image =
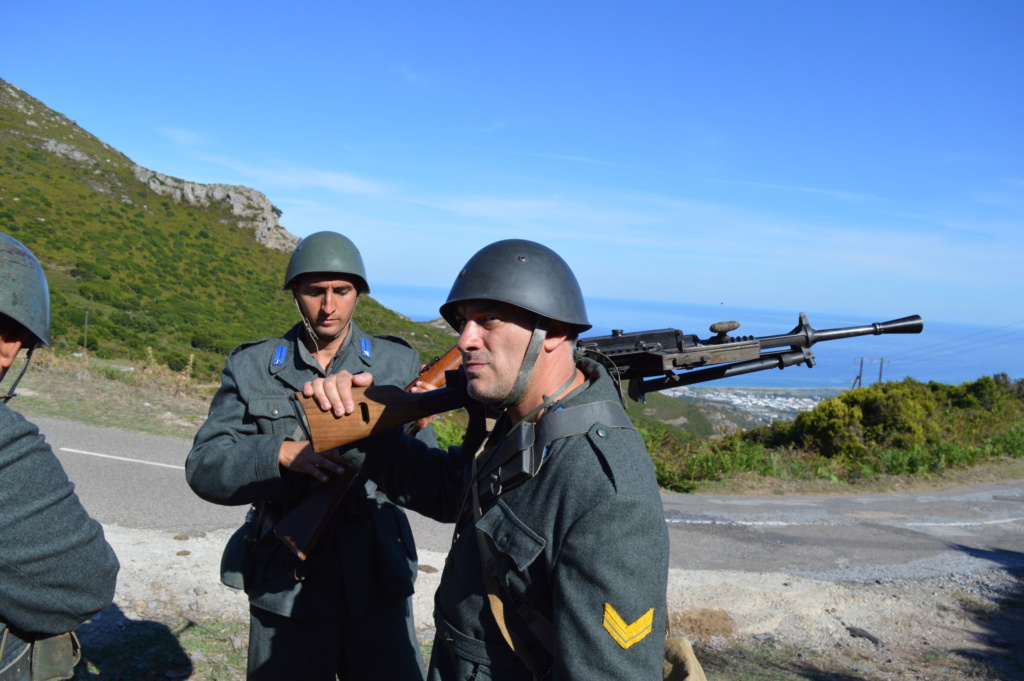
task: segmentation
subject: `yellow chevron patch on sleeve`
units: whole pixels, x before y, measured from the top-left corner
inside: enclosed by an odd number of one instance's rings
[[[654,608],[650,609],[633,623],[627,624],[611,604],[605,602],[603,625],[610,635],[623,649],[627,649],[642,640],[652,631]]]

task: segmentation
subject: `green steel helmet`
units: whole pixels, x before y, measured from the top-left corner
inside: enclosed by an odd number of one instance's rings
[[[49,347],[51,342],[51,328],[50,301],[46,276],[38,260],[26,246],[8,235],[0,233],[0,302],[0,312],[25,327],[35,338],[35,343],[26,342],[24,347],[31,348],[42,346]]]
[[[351,240],[339,233],[323,231],[312,234],[302,239],[296,247],[289,262],[284,283],[284,289],[291,288],[294,278],[309,273],[333,273],[349,275],[357,280],[357,289],[362,295],[370,292],[363,262],[359,250]]]
[[[497,301],[517,306],[535,313],[542,317],[569,323],[576,334],[591,328],[580,287],[573,273],[565,261],[548,247],[528,240],[511,239],[496,242],[478,251],[468,262],[459,274],[439,312],[450,325],[458,330],[455,315],[458,302],[477,299]]]

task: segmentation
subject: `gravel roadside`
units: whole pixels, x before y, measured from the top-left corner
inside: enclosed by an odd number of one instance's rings
[[[670,572],[668,600],[672,633],[681,633],[698,643],[698,652],[727,651],[739,642],[792,647],[806,652],[799,653],[835,660],[856,679],[925,679],[964,678],[961,672],[949,668],[949,654],[984,662],[1024,651],[1024,626],[1019,607],[1007,613],[1006,603],[1021,604],[1021,582],[1006,571],[987,569],[964,574],[946,574],[924,579],[857,582],[818,581],[788,574],[674,569]],[[219,583],[219,560],[229,531],[213,532],[199,538],[106,525],[106,535],[122,563],[115,604],[85,627],[93,641],[114,638],[129,622],[248,621],[246,596]],[[439,583],[444,554],[422,550],[414,606],[420,639],[429,640],[434,635],[431,617],[433,593]],[[1013,623],[999,622],[1000,617],[1016,618]],[[243,639],[232,644],[244,648]],[[1017,678],[997,676],[976,678]]]

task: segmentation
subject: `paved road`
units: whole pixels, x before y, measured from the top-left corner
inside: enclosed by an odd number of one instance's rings
[[[981,567],[1024,567],[1024,480],[924,492],[862,495],[753,497],[664,494],[663,499],[672,545],[672,567],[688,569],[786,572],[827,579],[872,579],[966,573]],[[40,418],[34,419],[58,455],[86,508],[102,523],[193,535],[208,531],[238,527],[246,510],[242,507],[219,507],[196,498],[184,481],[183,464],[191,442],[86,426],[78,423]],[[424,549],[445,552],[450,542],[450,528],[411,513],[418,546]]]

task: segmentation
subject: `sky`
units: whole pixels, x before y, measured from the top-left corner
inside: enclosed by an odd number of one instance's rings
[[[916,313],[935,321],[1024,329],[1024,4],[1015,0],[656,1],[380,2],[173,2],[32,3],[4,0],[0,23],[0,75],[145,167],[192,182],[246,185],[262,192],[282,211],[281,224],[299,237],[324,229],[345,232],[362,250],[371,284],[384,291],[417,285],[443,296],[462,264],[478,249],[501,238],[527,238],[550,246],[570,262],[588,298],[782,310],[817,311],[884,320]]]

